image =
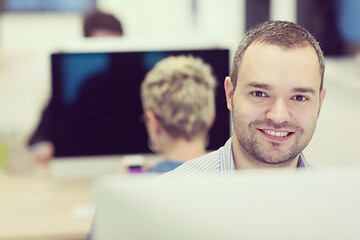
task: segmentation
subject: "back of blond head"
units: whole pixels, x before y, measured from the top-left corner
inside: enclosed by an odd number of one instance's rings
[[[173,137],[185,137],[188,141],[200,134],[206,134],[208,130],[210,122],[215,113],[215,94],[216,80],[212,73],[211,67],[200,59],[192,56],[171,56],[162,60],[156,64],[152,70],[148,72],[141,86],[141,98],[144,111],[149,110],[153,111],[157,118],[168,133]]]

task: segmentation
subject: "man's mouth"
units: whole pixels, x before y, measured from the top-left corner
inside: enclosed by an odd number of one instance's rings
[[[279,141],[283,141],[288,139],[294,132],[284,131],[278,131],[267,129],[259,129],[261,133],[272,140]]]

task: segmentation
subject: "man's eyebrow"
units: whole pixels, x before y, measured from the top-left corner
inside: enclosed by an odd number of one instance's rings
[[[267,90],[271,89],[271,88],[268,84],[264,84],[253,82],[248,84],[249,87],[253,87],[262,89]]]
[[[297,87],[292,89],[292,92],[299,93],[308,93],[315,94],[316,92],[313,88],[309,87]],[[271,86],[267,84],[260,83],[254,82],[252,82],[248,84],[248,87],[252,87],[267,90],[271,90]]]
[[[307,87],[301,88],[302,87],[298,88],[295,88],[291,91],[298,93],[310,93],[315,94],[315,90],[313,88]]]

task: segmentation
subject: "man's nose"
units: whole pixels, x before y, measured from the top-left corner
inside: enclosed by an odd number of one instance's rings
[[[271,120],[275,123],[279,124],[280,123],[286,122],[290,122],[291,118],[291,114],[288,107],[286,103],[283,99],[276,99],[270,104],[269,108],[266,113],[266,118]]]

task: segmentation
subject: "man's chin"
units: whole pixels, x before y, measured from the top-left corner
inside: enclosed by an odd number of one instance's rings
[[[289,165],[297,158],[298,154],[294,155],[290,154],[282,154],[278,152],[276,153],[263,156],[257,158],[258,160],[259,161],[266,164],[274,166],[274,167],[278,165],[284,166]]]

